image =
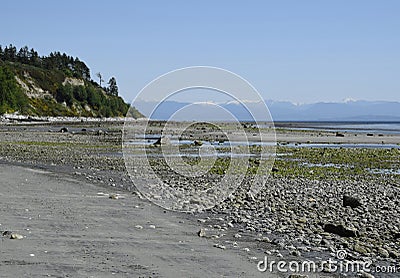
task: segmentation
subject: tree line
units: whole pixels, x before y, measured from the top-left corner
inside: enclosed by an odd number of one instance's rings
[[[32,48],[30,49],[26,46],[22,47],[18,51],[16,47],[11,44],[3,48],[0,44],[0,59],[4,61],[17,62],[51,70],[59,70],[64,72],[67,76],[79,78],[90,81],[90,71],[84,62],[80,61],[79,58],[70,56],[65,53],[55,52],[50,53],[49,56],[39,56],[37,51]]]
[[[115,77],[111,77],[106,86],[108,87],[103,87],[96,82],[90,78],[90,70],[84,63],[78,59],[63,53],[57,52],[53,52],[48,56],[40,56],[34,49],[30,49],[26,46],[18,50],[15,46],[11,45],[3,48],[0,44],[0,115],[6,113],[11,113],[18,111],[24,114],[39,115],[62,115],[66,113],[72,114],[92,116],[106,117],[121,116],[125,115],[129,107],[118,94],[118,86]],[[29,80],[33,80],[37,86],[51,94],[54,98],[28,98],[16,80],[21,80],[30,86]],[[85,80],[83,86],[72,85],[64,82],[66,77],[72,77]],[[99,72],[96,77],[100,77],[100,84],[103,80]]]
[[[70,56],[65,53],[62,53],[58,51],[52,52],[47,56],[39,56],[38,52],[32,48],[30,49],[26,46],[20,48],[19,50],[11,44],[3,48],[0,44],[0,61],[16,62],[50,70],[58,70],[63,72],[66,76],[83,79],[87,81],[91,81],[90,70],[85,63],[79,60],[79,58]],[[111,77],[108,83],[109,86],[103,88],[108,95],[118,96],[118,86],[115,77]],[[100,73],[96,73],[98,77],[100,74],[100,88],[101,86],[102,78]]]
[[[73,86],[67,84],[58,88],[55,97],[57,102],[64,103],[71,107],[75,100],[81,103],[90,105],[93,109],[99,112],[99,114],[106,117],[121,116],[125,115],[129,107],[120,97],[108,97],[101,93],[100,88],[97,88],[90,83],[85,86]]]

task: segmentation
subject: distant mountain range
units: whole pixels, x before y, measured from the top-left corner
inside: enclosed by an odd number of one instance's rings
[[[309,104],[295,104],[290,102],[266,100],[265,103],[268,107],[274,121],[400,121],[400,102],[378,101],[362,101],[330,102],[321,102]],[[226,120],[226,113],[221,113],[221,109],[216,109],[216,106],[209,103],[205,103],[191,104],[187,102],[167,101],[160,104],[150,118],[154,119],[165,120],[169,119],[175,112],[181,110],[176,116],[176,120]],[[218,103],[218,105],[231,113],[237,119],[241,121],[253,120],[249,113],[245,110],[243,106],[236,102]],[[265,110],[263,103],[249,102],[244,104],[253,112],[253,116],[258,120],[265,120]],[[148,117],[157,103],[149,101],[137,101],[135,104],[139,111]]]

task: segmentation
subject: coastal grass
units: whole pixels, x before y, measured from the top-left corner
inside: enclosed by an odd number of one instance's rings
[[[400,180],[400,150],[396,148],[377,149],[373,148],[316,148],[289,146],[277,146],[275,160],[271,174],[278,178],[302,178],[316,180],[355,180],[373,178],[377,178],[386,182],[399,184]],[[111,156],[122,151],[121,141],[116,139],[108,140],[98,137],[88,137],[82,142],[80,137],[62,137],[58,136],[48,137],[46,141],[24,138],[14,140],[10,138],[0,141],[0,155],[5,154],[12,155],[14,152],[17,156],[22,152],[27,159],[31,151],[35,159],[40,159],[40,155],[47,156],[46,148],[58,151],[73,152],[76,157],[84,154],[94,155],[98,154]],[[265,175],[264,171],[259,172],[260,162],[259,153],[263,151],[259,146],[251,146],[247,151],[256,156],[250,157],[247,169],[235,169],[235,172],[250,175],[260,174]],[[226,156],[217,159],[210,169],[210,174],[225,175],[233,160]],[[193,166],[199,163],[198,158],[189,155],[197,149],[191,145],[181,147],[181,154],[185,162]],[[152,146],[148,146],[145,152],[159,154],[159,148]],[[230,148],[220,147],[219,152],[229,152]],[[161,160],[157,159],[151,162],[152,165],[159,164]],[[133,145],[131,154],[137,154]]]
[[[275,168],[279,170],[274,173],[275,176],[290,177],[302,177],[312,179],[357,179],[362,176],[367,177],[374,177],[379,176],[388,179],[400,180],[400,175],[396,174],[390,174],[390,171],[397,172],[400,168],[400,149],[389,149],[349,148],[307,148],[285,147],[279,146],[277,149],[277,158],[275,162]]]

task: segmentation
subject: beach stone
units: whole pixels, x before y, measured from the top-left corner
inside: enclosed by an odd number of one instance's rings
[[[325,224],[323,229],[324,229],[325,232],[336,234],[342,237],[356,237],[357,235],[357,231],[350,229],[349,229],[345,227],[341,224],[337,225],[331,224]]]
[[[118,199],[119,198],[117,194],[110,194],[109,197],[109,199]]]
[[[356,245],[355,243],[353,250],[363,255],[367,254],[368,252],[368,250],[364,247],[357,243]]]
[[[302,217],[298,219],[297,218],[297,222],[302,223],[307,223],[307,218],[306,217]]]
[[[263,237],[261,238],[257,238],[257,241],[270,243],[272,241],[267,237]]]
[[[390,250],[389,253],[389,257],[395,259],[396,259],[400,258],[400,253],[396,251],[392,250]]]
[[[379,247],[378,249],[378,253],[381,257],[386,258],[390,257],[389,256],[389,252],[383,248]]]
[[[345,207],[350,206],[351,208],[355,208],[360,206],[362,205],[360,201],[356,198],[351,196],[344,195],[343,198],[343,206]]]
[[[308,276],[307,275],[295,274],[291,274],[287,277],[290,278],[308,278]]]
[[[61,133],[65,133],[69,132],[69,129],[67,127],[63,127],[58,131]]]
[[[2,236],[11,236],[12,232],[10,231],[3,231],[2,234]]]
[[[163,137],[159,137],[161,138],[158,138],[156,142],[153,145],[157,146],[170,144],[170,142],[169,138]]]
[[[201,141],[197,140],[195,140],[194,143],[195,146],[202,146],[203,144]]]
[[[363,271],[360,272],[360,277],[363,278],[375,278],[375,276],[370,273]]]
[[[220,249],[224,250],[227,248],[225,246],[217,243],[218,244],[215,244],[212,246]]]
[[[297,256],[297,257],[301,256],[301,255],[300,251],[296,250],[293,250],[293,252],[292,250],[290,254],[293,256]]]
[[[11,239],[17,239],[18,240],[23,239],[23,236],[19,234],[15,233],[11,233],[10,238]]]
[[[272,167],[272,172],[279,172],[279,169],[275,167]]]
[[[328,239],[324,238],[320,241],[320,245],[322,245],[328,247],[332,245],[331,243]]]
[[[206,237],[206,230],[202,228],[203,229],[199,229],[201,230],[197,233],[199,237]]]

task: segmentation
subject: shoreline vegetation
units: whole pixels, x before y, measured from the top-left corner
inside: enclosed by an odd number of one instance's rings
[[[26,46],[18,50],[13,44],[3,48],[0,44],[0,114],[12,114],[32,116],[55,116],[78,117],[121,117],[125,116],[130,106],[119,95],[116,78],[112,76],[106,84],[101,73],[96,73],[99,83],[92,79],[89,67],[77,57],[70,56],[65,53],[53,52],[46,56],[39,56],[36,50],[30,49]],[[133,117],[143,117],[138,111],[132,108]]]
[[[236,251],[243,255],[243,259],[253,258],[254,266],[266,255],[278,258],[300,260],[332,257],[339,250],[345,250],[350,260],[371,260],[373,265],[398,265],[400,258],[400,202],[400,149],[391,147],[373,148],[313,147],[312,143],[359,144],[367,143],[380,145],[399,143],[400,135],[391,134],[368,136],[364,133],[346,132],[344,137],[338,137],[335,132],[312,130],[296,130],[277,128],[277,143],[275,164],[264,188],[257,196],[248,196],[245,182],[227,199],[210,210],[185,214],[186,221],[198,227],[199,236],[207,238],[209,242],[225,252]],[[6,124],[0,125],[0,159],[3,163],[23,165],[66,174],[104,188],[114,188],[140,196],[126,172],[121,149],[123,122],[86,122],[79,121],[72,125],[58,123],[42,125]],[[332,277],[340,274],[327,271],[320,275]],[[156,160],[151,160],[153,167],[161,167]],[[199,144],[192,144],[191,148],[200,148]],[[312,144],[306,148],[302,144]],[[171,176],[170,183],[176,180]],[[248,126],[249,133],[254,131]],[[192,138],[199,141],[204,138]],[[176,186],[191,186],[190,184]]]

